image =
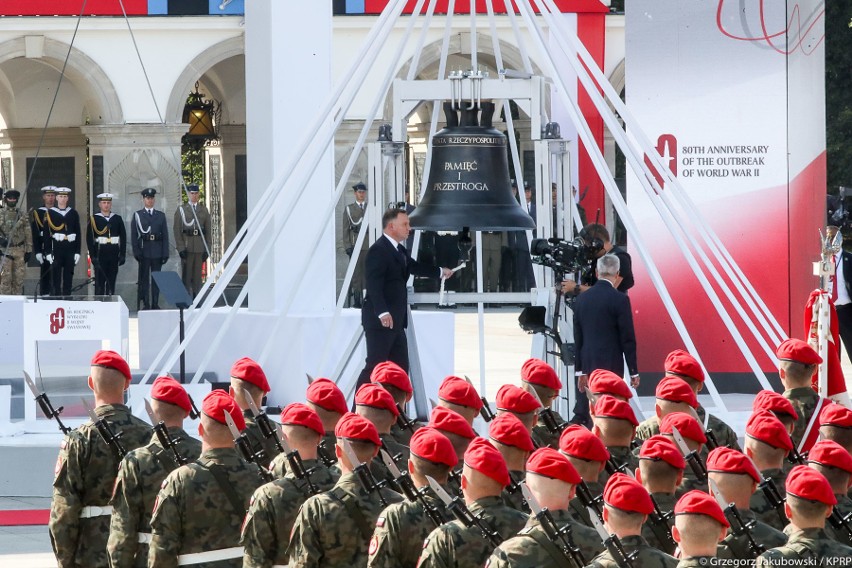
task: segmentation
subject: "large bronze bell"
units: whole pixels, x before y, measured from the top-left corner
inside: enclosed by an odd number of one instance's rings
[[[461,123],[456,109],[449,102],[443,105],[448,125],[432,138],[432,158],[428,181],[423,198],[410,216],[411,227],[416,229],[494,231],[533,229],[535,225],[533,219],[523,209],[512,194],[508,165],[506,136],[491,125],[495,107],[491,102],[481,103],[481,117],[479,108],[461,109]]]

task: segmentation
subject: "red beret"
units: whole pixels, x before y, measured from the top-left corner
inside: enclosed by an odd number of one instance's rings
[[[125,360],[121,355],[114,351],[106,350],[99,350],[94,355],[91,361],[91,366],[97,366],[117,370],[128,380],[132,380],[129,364]]]
[[[327,378],[316,378],[308,387],[306,393],[306,400],[328,411],[345,414],[348,410],[345,398],[341,390],[334,382]]]
[[[380,362],[375,366],[370,376],[370,382],[390,385],[395,387],[408,394],[413,393],[413,388],[408,374],[398,365],[392,361]]]
[[[559,439],[559,449],[568,456],[589,461],[604,462],[609,459],[610,455],[606,447],[602,441],[586,428],[580,425],[571,425],[564,430]]]
[[[785,486],[787,494],[807,500],[820,502],[830,506],[836,505],[837,501],[832,489],[827,479],[820,473],[814,469],[804,465],[798,465],[791,469],[787,477]]]
[[[499,388],[496,395],[495,402],[497,410],[508,411],[523,414],[533,412],[542,406],[536,397],[523,389],[514,385],[506,384]]]
[[[451,433],[471,440],[477,436],[475,432],[467,421],[458,413],[450,409],[443,407],[435,407],[432,411],[428,425],[440,431]]]
[[[680,433],[683,437],[703,444],[707,441],[705,433],[699,422],[692,416],[682,412],[675,412],[666,415],[662,420],[660,426],[660,430],[661,434],[672,434],[673,428],[677,428]]]
[[[545,362],[539,359],[531,358],[524,363],[521,369],[521,380],[528,383],[537,385],[556,390],[562,389],[562,383],[554,369]]]
[[[665,372],[694,379],[703,383],[705,379],[704,371],[696,358],[684,350],[678,349],[671,352],[666,358],[664,365]]]
[[[556,450],[548,447],[544,447],[536,450],[529,458],[526,465],[526,472],[536,474],[575,485],[582,481],[581,477],[568,458]]]
[[[452,468],[456,466],[458,462],[458,458],[455,452],[453,445],[447,437],[436,429],[429,427],[424,427],[417,430],[412,436],[410,440],[410,452],[420,458],[434,463],[446,465]]]
[[[753,401],[752,411],[763,410],[767,410],[777,414],[782,413],[790,415],[794,420],[798,420],[798,415],[791,402],[782,395],[776,392],[767,390],[760,390]]]
[[[765,410],[758,410],[753,413],[746,424],[746,435],[765,443],[775,448],[779,448],[789,451],[793,449],[793,444],[789,434],[784,426],[772,412]]]
[[[691,386],[682,379],[676,376],[667,376],[658,382],[655,392],[655,397],[658,399],[680,403],[685,403],[694,408],[698,408],[698,403],[696,395]]]
[[[632,393],[627,384],[622,377],[610,371],[600,369],[596,369],[589,375],[588,390],[593,394],[607,394],[620,397],[626,399],[632,398]]]
[[[504,487],[510,484],[511,481],[506,463],[500,452],[484,438],[477,437],[469,445],[464,455],[464,464],[498,482]]]
[[[819,425],[830,425],[847,428],[852,428],[852,411],[841,405],[833,402],[830,402],[821,409],[819,416]]]
[[[603,501],[610,506],[628,512],[634,512],[646,515],[654,513],[654,506],[649,493],[640,483],[633,478],[622,473],[616,473],[608,479],[603,492]]]
[[[361,416],[351,412],[347,412],[338,422],[335,428],[335,437],[368,442],[378,446],[382,445],[376,428],[372,422]]]
[[[654,435],[644,441],[640,449],[639,458],[656,461],[660,460],[664,461],[676,469],[685,469],[686,465],[685,461],[680,451],[672,440],[662,435]]]
[[[355,404],[372,407],[391,412],[395,417],[399,415],[399,411],[394,400],[392,395],[385,389],[376,383],[368,383],[362,385],[355,394]]]
[[[212,419],[226,425],[225,412],[229,413],[239,431],[244,430],[246,426],[243,414],[236,402],[229,394],[224,391],[219,389],[214,389],[203,399],[202,406],[202,412]]]
[[[804,341],[792,338],[786,340],[780,344],[776,351],[776,357],[780,360],[785,360],[797,362],[807,365],[822,364],[822,359],[817,352]]]
[[[472,408],[479,412],[483,405],[481,398],[475,388],[463,378],[452,376],[447,376],[439,387],[438,394],[439,399],[443,400],[450,403]]]
[[[594,406],[594,417],[618,419],[629,421],[635,428],[639,423],[633,410],[628,402],[620,400],[608,395],[602,395],[596,402]]]
[[[263,370],[257,362],[247,357],[243,357],[234,363],[230,371],[230,376],[234,378],[240,379],[250,383],[262,389],[265,394],[271,391],[265,374]]]
[[[751,459],[741,452],[727,447],[720,446],[709,452],[706,463],[707,472],[714,472],[734,474],[745,474],[751,476],[756,483],[760,483],[762,478]]]
[[[301,403],[291,403],[284,408],[280,416],[280,421],[282,425],[293,425],[306,427],[322,435],[326,434],[321,420],[315,411],[305,404]]]
[[[826,466],[837,468],[852,474],[852,457],[846,449],[838,443],[832,440],[821,440],[814,445],[809,451],[807,455],[807,462],[816,463]]]
[[[183,386],[173,378],[165,376],[160,376],[155,379],[152,386],[151,393],[151,397],[159,401],[175,405],[181,408],[187,412],[191,412],[192,409],[189,397]]]
[[[494,440],[503,444],[517,448],[521,450],[530,452],[535,449],[532,439],[529,432],[520,420],[513,413],[507,412],[497,416],[490,422],[489,429],[489,437]]]
[[[724,527],[730,527],[730,525],[717,501],[709,494],[699,490],[692,490],[683,495],[678,501],[675,506],[674,512],[675,516],[685,514],[699,514],[709,516]]]

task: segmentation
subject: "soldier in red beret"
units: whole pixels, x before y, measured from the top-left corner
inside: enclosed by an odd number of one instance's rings
[[[170,472],[179,466],[171,449],[163,447],[158,437],[154,434],[147,445],[128,452],[120,465],[110,504],[113,508],[107,549],[111,566],[147,566],[148,547],[151,537],[151,514],[157,494],[163,481]],[[167,427],[168,435],[180,455],[190,461],[196,460],[201,452],[201,443],[187,434],[182,427],[191,410],[191,402],[183,386],[171,377],[161,376],[153,382],[150,395],[153,414]]]
[[[807,564],[842,565],[849,563],[852,552],[852,548],[835,541],[825,530],[826,519],[830,516],[836,501],[831,486],[824,476],[811,467],[800,465],[791,469],[786,482],[786,497],[785,511],[791,523],[784,531],[788,536],[787,544],[767,551],[757,558],[756,567],[803,565]]]
[[[455,376],[447,376],[440,386],[438,392],[438,401],[437,405],[450,409],[464,417],[472,427],[474,420],[483,406],[482,399],[472,384],[462,378]]]
[[[835,508],[836,514],[841,518],[845,518],[852,513],[852,501],[847,493],[852,483],[852,458],[846,449],[836,442],[829,440],[821,440],[814,445],[809,452],[807,458],[808,465],[825,476],[831,487],[837,501]],[[852,537],[846,529],[833,526],[826,529],[836,540],[848,546],[852,546]]]
[[[661,434],[675,443],[673,432],[676,428],[686,444],[689,451],[699,453],[699,460],[701,452],[706,442],[705,432],[694,416],[685,413],[675,412],[664,417],[660,428]],[[675,495],[679,498],[688,491],[696,489],[704,491],[708,489],[706,481],[699,480],[692,468],[688,467],[684,471],[684,478]]]
[[[819,432],[822,439],[833,440],[845,448],[847,452],[852,452],[852,411],[840,404],[826,401],[819,415]]]
[[[759,520],[750,508],[750,501],[762,479],[753,462],[743,453],[729,448],[719,447],[709,453],[707,461],[708,478],[715,482],[726,503],[733,503],[746,523],[751,525],[750,531],[754,540],[769,548],[780,546],[787,541],[784,533]],[[748,536],[738,529],[729,529],[728,533],[720,543],[717,552],[719,558],[747,560],[754,558],[754,553],[750,550]]]
[[[599,483],[599,478],[610,455],[602,441],[582,425],[571,425],[565,429],[560,437],[559,446],[559,451],[568,458],[587,486],[592,497],[599,497],[603,490],[603,485]],[[587,526],[592,526],[586,506],[578,496],[573,499],[570,504],[572,515],[575,519]]]
[[[644,441],[639,452],[639,465],[635,472],[636,478],[651,495],[662,513],[670,516],[677,502],[676,493],[677,487],[681,484],[686,463],[680,452],[670,439],[661,435],[656,435]],[[651,545],[668,554],[674,554],[675,548],[668,539],[662,540],[650,523],[646,523],[643,527],[642,535]]]
[[[798,419],[798,415],[791,402],[782,395],[773,391],[765,390],[760,390],[753,400],[752,411],[765,410],[771,411],[782,423],[788,431],[791,437]]]
[[[407,373],[398,365],[390,360],[376,365],[371,373],[370,380],[386,389],[392,396],[399,408],[404,410],[413,395],[413,387]],[[398,419],[391,428],[390,436],[399,444],[405,446],[409,445],[412,434],[423,425],[411,419],[412,429],[410,430],[402,427]]]
[[[508,469],[500,452],[483,438],[475,438],[465,453],[462,477],[462,491],[466,505],[472,514],[480,518],[496,531],[500,539],[504,540],[516,534],[526,522],[528,516],[502,503],[501,492],[510,482]],[[425,539],[417,568],[442,568],[448,566],[482,566],[493,551],[494,547],[490,540],[483,538],[481,531],[477,526],[466,527],[458,519],[439,526]]]
[[[676,376],[666,376],[657,383],[655,390],[655,415],[648,418],[639,424],[636,433],[636,440],[645,440],[660,433],[660,422],[668,414],[675,412],[681,412],[697,416],[695,410],[699,405],[694,391],[688,382]]]
[[[319,445],[322,459],[325,463],[332,463],[336,461],[333,448],[337,445],[334,431],[339,420],[348,410],[345,398],[341,390],[334,382],[327,378],[317,378],[312,381],[306,392],[306,404],[315,411],[322,421],[325,433]]]
[[[49,530],[54,553],[60,568],[80,566],[107,566],[107,547],[111,510],[109,504],[119,464],[112,450],[99,434],[94,424],[88,421],[72,432],[66,435],[61,444],[56,464],[50,515]],[[115,433],[122,432],[121,443],[127,451],[146,445],[151,438],[150,426],[132,415],[129,408],[124,403],[124,394],[131,382],[130,367],[117,352],[101,350],[92,357],[88,386],[94,392],[95,414],[107,422]]]
[[[374,526],[383,508],[382,499],[388,504],[402,502],[402,496],[393,491],[383,488],[366,492],[362,486],[354,470],[361,464],[369,465],[378,454],[381,444],[378,432],[372,422],[355,413],[347,413],[339,421],[335,432],[337,439],[336,453],[342,474],[334,487],[329,491],[309,498],[300,509],[291,534],[289,548],[291,568],[321,567],[326,568],[345,568],[367,565],[368,549]],[[344,439],[348,442],[360,463],[352,463],[342,448]]]
[[[277,446],[272,438],[265,438],[260,429],[250,408],[248,400],[252,400],[258,409],[262,408],[263,399],[266,394],[270,392],[270,387],[263,369],[258,363],[247,357],[243,357],[234,363],[230,371],[230,382],[229,393],[239,405],[247,425],[246,435],[254,453],[262,451],[264,455],[257,461],[261,467],[267,468],[278,452]]]
[[[817,371],[822,359],[807,343],[801,340],[791,338],[781,343],[776,351],[776,356],[779,360],[779,374],[785,390],[783,394],[793,405],[798,415],[798,419],[792,435],[793,445],[798,448],[812,417],[823,404],[822,400],[812,387],[812,378]],[[816,437],[813,431],[818,425],[813,425],[808,435],[809,439],[812,435],[814,443]],[[807,451],[812,443],[808,443],[801,451]]]
[[[504,491],[502,496],[505,503],[519,511],[527,513],[529,512],[520,489],[519,483],[523,481],[525,474],[525,465],[528,457],[535,448],[529,432],[521,421],[512,412],[505,412],[496,417],[489,425],[489,441],[499,450],[505,461],[508,468],[511,481]]]
[[[675,518],[675,525],[672,530],[672,534],[678,545],[681,560],[678,564],[678,568],[693,568],[714,565],[715,561],[717,544],[725,535],[730,526],[719,504],[709,494],[699,491],[691,491],[684,495],[677,503],[674,510]]]
[[[409,449],[395,441],[390,434],[392,426],[397,422],[399,412],[391,394],[377,383],[369,383],[361,386],[355,394],[355,412],[369,420],[376,427],[383,448],[397,464],[400,469],[404,468],[409,456]],[[371,470],[377,479],[386,479],[392,488],[397,489],[393,476],[380,458],[371,462]]]
[[[514,385],[505,384],[498,389],[495,401],[496,414],[511,413],[520,420],[526,429],[531,433],[537,421],[538,414],[542,406],[541,402],[533,395],[521,388]]]
[[[456,452],[459,468],[452,471],[448,483],[452,495],[461,494],[461,465],[465,453],[472,440],[477,437],[476,433],[468,422],[459,414],[447,408],[438,406],[433,408],[428,426],[435,428],[450,440]]]
[[[782,498],[787,473],[784,467],[784,461],[792,447],[792,442],[786,428],[771,412],[764,410],[758,410],[753,413],[746,425],[745,454],[753,461],[763,479],[771,479]],[[780,519],[775,507],[766,497],[762,491],[754,493],[750,501],[750,509],[754,512],[758,519],[778,530],[783,530],[786,525],[785,519]]]
[[[230,416],[239,431],[243,431],[247,425],[236,401],[222,390],[213,390],[202,402],[199,431],[202,441],[202,452],[198,460],[172,471],[164,481],[156,501],[151,522],[152,536],[148,560],[149,566],[172,566],[208,563],[221,560],[230,560],[232,565],[242,560],[243,550],[239,545],[240,528],[252,494],[261,482],[257,465],[245,462],[234,447],[234,437],[226,423],[226,414]]]
[[[591,413],[594,425],[592,431],[605,445],[610,455],[609,469],[615,468],[622,472],[628,470],[632,472],[638,467],[638,461],[630,447],[635,435],[638,422],[629,403],[606,394],[598,397]],[[614,471],[604,470],[600,476],[599,481],[603,486]]]
[[[562,388],[562,383],[554,369],[544,361],[534,358],[530,358],[521,366],[521,387],[528,392],[535,395],[543,406],[542,412],[548,412],[553,419],[553,423],[559,425],[565,422],[559,413],[552,408]],[[558,440],[560,432],[551,432],[540,419],[532,429],[532,438],[538,447],[547,447],[558,449]]]
[[[424,540],[435,527],[435,523],[426,512],[424,504],[420,501],[405,501],[388,506],[378,517],[369,546],[369,557],[367,567],[372,568],[415,568]],[[450,440],[434,428],[424,427],[413,434],[411,441],[408,469],[415,488],[424,494],[423,498],[445,521],[453,518],[445,506],[429,487],[427,476],[432,478],[446,489],[449,473],[459,462]]]

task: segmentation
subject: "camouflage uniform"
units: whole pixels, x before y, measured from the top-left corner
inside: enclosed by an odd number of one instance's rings
[[[151,516],[157,495],[163,481],[171,471],[178,467],[171,450],[164,449],[155,434],[152,441],[147,445],[129,452],[122,462],[114,488],[111,503],[113,510],[111,518],[107,548],[111,566],[143,568],[147,566],[148,552],[148,543],[139,543],[140,538],[150,539],[150,526]],[[201,454],[201,442],[188,436],[182,428],[169,428],[169,436],[177,441],[177,449],[181,456],[193,461]]]
[[[653,416],[640,423],[636,430],[635,437],[636,440],[643,441],[655,435],[660,434],[660,421],[657,416]]]
[[[631,474],[635,472],[639,465],[638,457],[634,454],[630,447],[614,447],[606,447],[610,453],[612,462],[618,467],[627,464],[627,469]],[[598,481],[603,487],[611,475],[605,468],[601,473]]]
[[[625,552],[629,555],[635,551],[632,563],[635,568],[675,568],[679,562],[674,558],[650,546],[644,538],[638,535],[631,535],[621,538],[621,542],[624,548]],[[587,568],[621,568],[617,561],[610,555],[609,551],[605,551],[599,555],[589,564]]]
[[[483,536],[481,530],[476,526],[466,527],[457,519],[436,529],[425,539],[417,568],[462,568],[472,566],[482,566],[494,550],[494,546]],[[470,512],[475,516],[479,516],[497,532],[503,541],[516,534],[527,522],[527,515],[504,505],[500,497],[493,496],[480,499],[469,505]]]
[[[109,534],[110,510],[106,509],[110,500],[119,465],[110,447],[102,439],[93,423],[87,422],[64,437],[56,465],[49,528],[52,546],[60,568],[79,566],[88,568],[108,566],[106,543]],[[122,433],[121,442],[124,448],[129,451],[144,445],[150,440],[151,426],[132,416],[128,407],[122,404],[98,406],[94,411],[97,415],[106,419],[113,431]]]
[[[740,509],[739,512],[745,523],[756,521],[750,530],[753,539],[767,549],[779,547],[787,543],[787,536],[782,532],[764,523],[757,520],[753,511]],[[727,559],[749,559],[754,557],[754,553],[750,550],[748,538],[745,534],[734,535],[733,527],[728,529],[728,535],[717,545],[717,557]]]
[[[569,502],[569,509],[574,520],[589,527],[593,527],[587,508],[583,504],[578,495],[576,496]],[[602,495],[603,490],[603,486],[597,482],[587,483],[587,485],[594,499]],[[603,506],[601,500],[601,507]]]
[[[699,490],[704,492],[708,492],[708,480],[701,481],[699,480],[689,464],[688,459],[685,470],[684,470],[682,483],[677,488],[675,493],[677,500],[686,493],[692,490]]]
[[[336,481],[340,476],[340,472],[336,465],[331,467],[326,466],[320,459],[305,459],[303,463],[306,471],[313,471],[312,475],[312,479],[317,479],[321,476],[329,475]],[[279,453],[271,462],[268,469],[275,479],[280,479],[293,472],[290,469],[288,461],[284,453]]]
[[[784,390],[783,396],[791,402],[798,415],[793,431],[792,438],[794,448],[798,448],[800,442],[815,410],[820,398],[818,394],[809,386]],[[814,423],[812,429],[818,428],[818,424]]]
[[[410,440],[414,432],[415,432],[424,425],[415,421],[413,423],[413,431],[401,427],[398,422],[392,425],[390,433],[390,437],[398,444],[407,447],[410,445]]]
[[[836,528],[826,522],[826,531],[839,542],[847,546],[852,546],[852,535],[844,528]],[[833,509],[842,517],[852,514],[852,500],[845,494],[834,494],[838,502]],[[852,526],[851,521],[848,525]]]
[[[714,435],[720,447],[725,446],[738,451],[741,451],[736,433],[730,426],[711,413],[705,430],[709,429]],[[698,417],[699,423],[704,427],[706,415],[706,410],[700,404],[696,410]],[[706,455],[709,451],[705,445],[701,456],[706,458]]]
[[[318,457],[324,453],[326,457],[336,462],[337,460],[335,453],[336,437],[333,431],[325,432],[318,445]]]
[[[257,489],[252,496],[250,506],[242,527],[241,543],[245,548],[243,568],[264,568],[274,565],[283,565],[287,563],[287,550],[291,530],[302,503],[312,496],[306,480],[298,480],[290,471],[286,475]],[[339,473],[313,460],[305,460],[305,469],[310,472],[311,482],[323,493],[333,487],[339,477]],[[284,458],[283,454],[279,454],[275,459]],[[311,471],[312,466],[317,468]]]
[[[538,423],[533,427],[531,435],[535,445],[539,448],[544,447],[549,447],[559,450],[559,438],[562,432],[552,433],[543,423]],[[561,424],[565,422],[559,413],[555,410],[551,410],[553,416],[557,424]]]
[[[423,541],[436,526],[424,510],[423,506],[419,501],[413,502],[407,500],[388,506],[378,517],[369,548],[368,568],[415,568],[422,548]],[[426,500],[440,512],[446,520],[453,517],[438,498],[428,491],[425,496]]]
[[[311,497],[301,507],[292,531],[289,544],[290,568],[322,567],[327,568],[347,568],[366,565],[368,546],[377,517],[384,508],[377,495],[364,492],[354,472],[342,475],[333,489],[325,493]],[[403,498],[398,494],[387,489],[380,489],[381,493],[388,504],[401,502]]]
[[[658,537],[656,531],[662,533],[662,525],[656,529],[650,519],[642,526],[642,535],[651,546],[668,554],[673,554],[675,548],[668,539],[662,540]],[[668,514],[667,524],[669,528],[667,532],[670,534],[670,528],[673,523],[673,510],[677,500],[674,493],[651,493],[653,498],[663,515]]]
[[[786,519],[782,520],[777,511],[769,502],[761,489],[757,489],[751,498],[749,509],[754,512],[757,519],[775,529],[781,531],[787,526],[788,522]],[[760,472],[763,477],[772,479],[782,498],[786,496],[785,485],[787,472],[778,468],[772,468]]]
[[[19,295],[23,293],[23,285],[26,267],[25,256],[33,251],[32,236],[27,215],[18,208],[9,208],[0,204],[0,256],[0,295]]]
[[[529,508],[524,499],[519,483],[523,481],[525,477],[525,471],[509,471],[511,482],[503,491],[501,496],[505,505],[523,513],[529,514]]]
[[[525,527],[515,536],[507,540],[494,551],[486,564],[486,568],[560,568],[566,565],[566,559],[560,548],[549,545],[550,541],[536,517],[530,517]],[[573,520],[568,510],[550,511],[559,530],[567,525],[571,527],[569,533],[572,541],[585,561],[590,560],[602,552],[604,547],[596,531]]]
[[[238,547],[240,526],[248,506],[251,495],[260,483],[257,467],[244,461],[237,453],[236,448],[214,448],[203,452],[197,461],[176,469],[164,480],[155,505],[151,522],[153,536],[149,551],[149,568],[170,568],[179,565],[181,555]],[[233,559],[194,564],[201,568],[242,567],[242,556]],[[240,501],[241,507],[236,511],[232,499]],[[223,483],[218,482],[215,471],[222,475]]]
[[[265,438],[262,433],[251,411],[244,409],[243,414],[246,425],[244,432],[247,437],[254,452],[261,450],[266,454],[264,459],[258,460],[257,464],[264,469],[268,469],[271,461],[279,452],[274,440],[274,438]]]
[[[803,561],[809,561],[814,565],[827,565],[824,560],[831,559],[836,560],[835,565],[842,566],[851,561],[848,557],[852,556],[852,548],[834,541],[823,528],[809,528],[793,531],[785,531],[788,537],[787,544],[765,552],[757,558],[756,566],[790,566],[792,561],[798,561],[804,565]]]

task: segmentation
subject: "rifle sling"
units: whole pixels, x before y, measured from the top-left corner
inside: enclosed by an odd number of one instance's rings
[[[371,537],[373,532],[372,528],[375,523],[368,523],[363,513],[354,501],[353,496],[339,488],[336,487],[331,490],[330,494],[344,505],[351,518],[359,528],[363,538],[368,541]]]
[[[563,565],[565,560],[568,556],[564,551],[548,538],[543,530],[532,530],[527,533],[553,560],[556,566]]]
[[[201,463],[213,476],[228,499],[233,509],[234,514],[241,518],[245,516],[246,509],[244,504],[237,494],[232,485],[229,481],[226,472],[221,469],[221,467],[213,463]]]

